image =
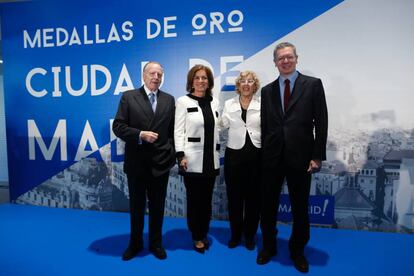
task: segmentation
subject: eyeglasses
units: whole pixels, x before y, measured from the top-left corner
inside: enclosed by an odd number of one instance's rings
[[[254,84],[255,82],[255,80],[251,79],[243,79],[239,80],[239,83],[242,84]]]
[[[296,59],[296,57],[292,55],[289,55],[287,56],[278,57],[277,59],[277,62],[281,62],[285,60],[290,61],[292,61]]]

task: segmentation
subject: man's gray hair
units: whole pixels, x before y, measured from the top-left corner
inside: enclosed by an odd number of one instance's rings
[[[155,61],[150,61],[146,63],[143,68],[143,72],[144,74],[146,70],[148,65],[151,64],[157,64],[161,67],[162,71],[164,71],[163,67],[159,62]]]
[[[287,47],[291,47],[293,50],[295,57],[297,57],[296,47],[291,43],[289,42],[283,42],[276,45],[276,46],[273,53],[274,59],[276,62],[277,58],[277,51],[281,49],[283,49]]]

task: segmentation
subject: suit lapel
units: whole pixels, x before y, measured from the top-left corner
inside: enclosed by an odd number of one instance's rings
[[[273,104],[277,109],[277,114],[281,117],[283,117],[283,110],[280,95],[280,93],[279,78],[273,82],[273,89],[271,89],[275,92],[270,94]]]
[[[166,95],[160,89],[158,92],[157,99],[157,103],[156,110],[154,116],[156,118],[162,117],[163,113],[166,112],[167,109],[165,108],[166,106],[166,101],[167,97],[165,97]]]
[[[152,120],[154,116],[148,97],[143,87],[142,87],[137,91],[139,92],[134,94],[134,99],[135,99],[137,103],[143,111],[143,112],[150,122]]]
[[[289,99],[289,103],[287,108],[286,113],[292,108],[302,95],[303,93],[303,78],[300,72],[295,82],[294,88],[292,92],[291,98]]]

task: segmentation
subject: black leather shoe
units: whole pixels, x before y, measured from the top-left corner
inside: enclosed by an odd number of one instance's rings
[[[167,255],[165,249],[162,247],[152,247],[154,248],[150,248],[150,252],[157,258],[161,260],[163,260],[167,258]]]
[[[267,264],[271,259],[271,258],[277,254],[276,250],[268,251],[270,250],[262,249],[259,253],[256,260],[257,264],[262,265]]]
[[[125,251],[122,256],[122,260],[126,261],[130,260],[136,256],[143,248],[142,246],[137,247],[133,247],[129,246]]]
[[[230,239],[228,243],[228,248],[232,249],[236,247],[240,244],[240,240]]]
[[[294,257],[291,256],[291,258],[293,262],[294,266],[299,272],[306,273],[309,271],[309,265],[307,260],[303,255],[299,255]]]
[[[204,243],[205,250],[209,250],[210,244],[210,243],[208,239],[209,238],[205,238],[201,241]]]
[[[255,240],[253,239],[246,239],[245,241],[245,245],[246,249],[250,250],[250,251],[255,249]]]

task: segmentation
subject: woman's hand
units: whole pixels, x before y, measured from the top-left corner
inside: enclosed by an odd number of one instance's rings
[[[187,160],[184,156],[184,158],[182,158],[179,164],[180,170],[185,171],[187,171]]]

